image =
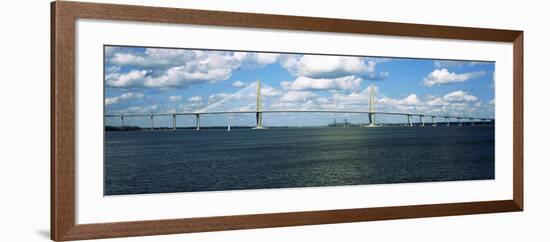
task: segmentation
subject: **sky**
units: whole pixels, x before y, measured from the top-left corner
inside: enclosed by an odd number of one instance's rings
[[[376,111],[494,118],[494,78],[495,62],[356,56],[345,56],[291,53],[272,53],[245,51],[230,51],[112,46],[104,46],[104,58],[105,114],[138,114],[217,111],[256,110],[256,90],[257,80],[261,80],[262,110],[355,110],[368,111],[370,90],[374,90]],[[339,122],[366,123],[369,118],[363,114],[264,114],[264,126],[310,126],[325,125],[335,120]],[[254,114],[234,114],[230,115],[201,115],[201,126],[243,125],[250,126],[255,124]],[[125,125],[150,126],[150,118],[125,118]],[[406,122],[406,117],[379,115],[376,122]],[[177,126],[194,126],[194,116],[178,117]],[[155,117],[155,126],[172,126],[171,117]],[[106,118],[106,125],[120,125],[120,118]]]

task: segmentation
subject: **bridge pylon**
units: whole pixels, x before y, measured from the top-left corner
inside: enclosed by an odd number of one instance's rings
[[[261,88],[261,84],[260,79],[257,79],[256,101],[256,126],[251,129],[265,129],[262,124],[262,105]]]
[[[195,130],[200,130],[200,114],[196,113],[198,114],[195,114],[196,118],[196,126]]]
[[[375,88],[374,86],[370,86],[369,89],[369,112],[368,110],[369,123],[368,127],[376,127],[376,120],[375,107],[376,103],[375,98]]]
[[[176,115],[174,114],[172,114],[172,119],[173,127],[173,131],[176,131]]]

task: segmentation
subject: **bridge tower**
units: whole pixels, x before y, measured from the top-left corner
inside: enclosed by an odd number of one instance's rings
[[[375,121],[375,90],[374,86],[370,86],[369,95],[369,127],[374,127],[376,126]]]
[[[256,127],[252,128],[255,129],[264,129],[264,127],[262,125],[262,107],[261,88],[261,84],[260,79],[257,79],[256,101]]]
[[[172,119],[173,127],[173,131],[177,130],[176,129],[176,114],[172,114]]]
[[[198,113],[195,114],[196,118],[196,126],[195,130],[200,130],[200,114]]]

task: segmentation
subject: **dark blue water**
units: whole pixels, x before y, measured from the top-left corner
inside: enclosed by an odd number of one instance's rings
[[[494,126],[475,126],[471,127],[391,127],[369,128],[286,128],[261,130],[235,129],[230,132],[224,130],[132,131],[106,133],[105,158],[105,195],[206,191],[275,188],[332,186],[347,185],[494,179]]]

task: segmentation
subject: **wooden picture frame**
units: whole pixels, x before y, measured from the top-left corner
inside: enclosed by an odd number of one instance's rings
[[[290,226],[412,218],[519,211],[523,211],[523,32],[519,31],[398,23],[305,17],[182,9],[57,1],[51,4],[51,239],[57,241],[153,235]],[[513,199],[509,200],[401,206],[298,212],[209,217],[91,224],[76,224],[75,219],[75,137],[75,23],[77,19],[92,19],[202,25],[325,32],[381,35],[466,40],[491,41],[513,43]]]

